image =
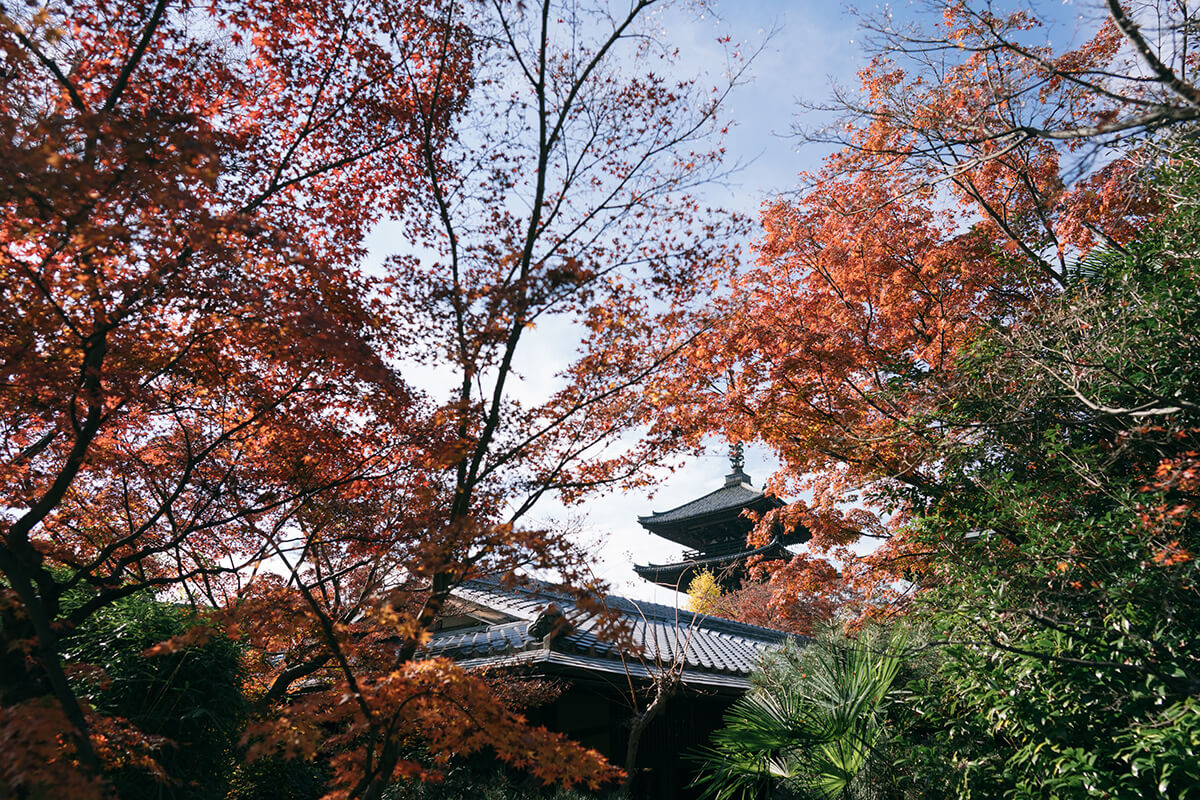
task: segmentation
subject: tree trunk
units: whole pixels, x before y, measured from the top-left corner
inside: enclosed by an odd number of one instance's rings
[[[676,693],[679,683],[678,677],[674,670],[669,670],[656,678],[653,699],[644,711],[633,715],[624,764],[626,775],[621,787],[627,792],[631,792],[637,773],[636,761],[641,738],[647,728],[662,712],[670,698]]]

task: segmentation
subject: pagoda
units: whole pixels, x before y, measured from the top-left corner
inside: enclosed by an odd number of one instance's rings
[[[747,536],[756,523],[745,512],[751,512],[755,518],[784,505],[783,501],[753,488],[750,477],[745,473],[742,445],[738,443],[731,448],[731,473],[726,476],[723,487],[673,509],[637,518],[639,523],[650,532],[689,548],[680,561],[667,564],[634,565],[635,572],[642,578],[667,588],[684,591],[697,574],[703,571],[711,572],[724,589],[738,588],[744,575],[746,559],[757,556],[767,560],[788,559],[792,555],[785,546],[806,542],[810,533],[802,528],[787,534],[778,528],[769,542],[759,547],[748,547]]]

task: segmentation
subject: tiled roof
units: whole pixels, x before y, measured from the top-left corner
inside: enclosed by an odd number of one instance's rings
[[[697,499],[664,512],[655,512],[648,516],[639,516],[638,521],[644,525],[652,525],[678,522],[723,511],[740,509],[764,498],[764,494],[746,483],[740,482],[726,485]]]
[[[678,571],[682,569],[701,569],[724,566],[756,556],[766,556],[774,558],[786,558],[792,555],[778,539],[773,539],[765,545],[754,548],[747,547],[741,550],[709,556],[698,555],[676,562],[661,564],[633,565],[638,574],[660,571]]]
[[[684,556],[684,560],[662,564],[633,565],[634,571],[642,578],[658,584],[667,588],[688,586],[687,580],[700,571],[708,570],[720,576],[733,566],[744,562],[750,558],[758,556],[770,560],[791,558],[792,554],[778,539],[774,539],[767,544],[756,548],[744,547],[740,550],[707,556],[698,554]]]
[[[552,585],[539,582],[519,588],[505,588],[494,582],[471,581],[454,592],[463,599],[517,617],[519,621],[435,634],[424,650],[430,656],[448,656],[468,667],[492,663],[536,663],[568,668],[647,677],[681,657],[684,684],[746,689],[749,675],[767,648],[780,645],[789,635],[779,631],[693,613],[658,604],[614,596],[605,597],[605,603],[624,617],[632,631],[633,651],[622,654],[615,645],[596,636],[594,620],[578,609],[572,596]],[[545,642],[529,634],[529,624],[553,602],[572,624],[571,629]]]

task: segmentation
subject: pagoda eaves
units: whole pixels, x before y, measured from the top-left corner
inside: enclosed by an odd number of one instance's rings
[[[639,517],[638,522],[650,532],[693,549],[678,562],[667,564],[633,565],[640,577],[665,587],[683,590],[695,575],[706,570],[713,573],[724,587],[736,588],[743,578],[747,559],[757,557],[768,560],[789,559],[792,555],[785,545],[807,542],[810,533],[802,527],[785,535],[779,527],[766,545],[752,548],[745,541],[755,524],[754,518],[785,505],[783,501],[753,488],[749,476],[742,471],[740,447],[735,445],[732,471],[721,488],[670,510]]]

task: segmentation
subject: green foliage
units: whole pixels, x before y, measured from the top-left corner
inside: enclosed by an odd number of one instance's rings
[[[153,755],[170,780],[159,782],[134,765],[117,769],[108,775],[121,799],[177,798],[181,800],[205,800],[224,797],[246,708],[241,691],[240,645],[222,637],[157,656],[144,656],[145,649],[185,632],[195,622],[192,610],[160,602],[144,591],[123,599],[94,613],[85,625],[63,639],[65,661],[76,669],[78,695],[102,713],[127,719],[143,733],[168,739]],[[84,664],[100,668],[102,672],[84,668]]]
[[[1194,797],[1200,778],[1196,757],[1199,740],[1196,698],[1179,695],[1169,685],[1153,677],[1106,667],[1098,650],[1082,647],[1062,635],[1041,630],[1020,640],[1021,653],[992,646],[961,646],[949,650],[939,681],[922,687],[930,693],[914,697],[931,727],[941,727],[944,735],[902,748],[901,771],[911,776],[910,796],[930,797],[920,786],[946,786],[948,796],[989,798]],[[1070,664],[1046,656],[1074,659]]]
[[[892,796],[893,782],[889,775],[887,712],[901,667],[905,636],[898,633],[887,640],[878,634],[863,634],[854,640],[828,629],[801,650],[791,645],[765,660],[752,691],[732,707],[706,754],[706,770],[699,780],[706,797],[719,800],[754,797],[769,789],[797,798],[883,798]]]
[[[944,453],[945,477],[954,490],[923,501],[909,528],[927,554],[919,613],[950,642],[936,671],[908,687],[921,731],[909,730],[898,759],[911,778],[910,795],[929,797],[928,787],[943,787],[948,797],[1200,797],[1200,652],[1200,569],[1200,254],[1196,230],[1196,168],[1172,164],[1177,213],[1133,245],[1111,249],[1082,266],[1067,294],[1047,301],[1035,316],[1007,322],[968,353],[939,413],[920,422],[963,432]]]
[[[225,800],[317,800],[326,793],[330,770],[323,763],[300,760],[288,760],[270,757],[264,757],[247,764],[242,764],[233,773]]]

